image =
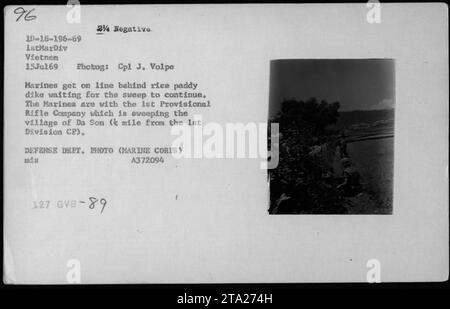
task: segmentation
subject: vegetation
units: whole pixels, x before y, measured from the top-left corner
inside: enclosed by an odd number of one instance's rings
[[[329,145],[328,149],[334,149],[337,131],[332,127],[338,122],[340,102],[328,103],[324,101],[318,102],[314,97],[306,101],[286,100],[281,104],[281,111],[270,121],[279,123],[280,132],[279,145],[279,164],[277,168],[269,171],[270,179],[271,206],[268,212],[277,214],[300,213],[345,213],[342,198],[336,189],[337,180],[333,175],[331,168],[323,156],[311,154],[312,146]]]

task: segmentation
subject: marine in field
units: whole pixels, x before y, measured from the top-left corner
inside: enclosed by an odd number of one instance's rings
[[[358,194],[362,191],[361,178],[360,174],[352,164],[350,159],[347,156],[340,161],[343,167],[344,182],[336,187],[340,190],[344,196],[354,196]]]

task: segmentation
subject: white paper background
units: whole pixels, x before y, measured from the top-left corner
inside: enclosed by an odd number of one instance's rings
[[[66,283],[67,260],[78,259],[81,263],[81,283],[238,282],[361,282],[366,281],[366,261],[375,258],[381,261],[381,281],[426,281],[445,280],[448,276],[448,17],[445,4],[382,4],[381,24],[367,24],[365,4],[323,5],[82,6],[82,24],[66,24],[66,7],[36,6],[37,20],[26,23],[16,23],[12,6],[5,10],[5,62],[4,223],[5,257],[10,256],[5,282],[13,283]],[[127,157],[87,156],[80,158],[43,156],[39,165],[23,165],[23,148],[27,145],[55,144],[49,137],[23,137],[23,81],[128,81],[196,81],[212,102],[213,108],[202,115],[205,121],[230,122],[263,122],[267,120],[270,60],[286,58],[396,58],[396,112],[394,190],[394,215],[370,215],[352,216],[312,215],[268,216],[266,171],[258,169],[260,160],[185,160],[160,166],[129,164]],[[70,46],[70,54],[64,54],[64,69],[56,73],[24,72],[24,37],[29,34],[82,34],[83,42]],[[87,138],[59,140],[60,146],[75,146],[84,141],[86,146],[151,145],[169,144],[167,130],[133,130],[96,131]],[[164,62],[176,64],[176,73],[127,73],[74,71],[74,64],[81,61],[87,63],[108,63],[112,69],[119,62]],[[107,197],[109,206],[103,215],[88,213],[85,209],[36,211],[31,208],[33,199],[82,199],[90,195]],[[150,26],[151,34],[95,35],[96,25]]]

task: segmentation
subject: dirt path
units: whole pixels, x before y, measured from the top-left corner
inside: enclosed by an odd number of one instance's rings
[[[378,202],[373,199],[367,192],[363,192],[358,195],[350,198],[346,198],[349,204],[346,208],[347,208],[349,214],[383,214],[384,212],[379,206]]]

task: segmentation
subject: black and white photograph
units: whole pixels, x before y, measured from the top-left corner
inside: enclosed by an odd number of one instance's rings
[[[301,60],[275,60],[271,62],[270,122],[279,124],[278,142],[279,162],[277,167],[269,171],[270,183],[270,214],[393,214],[393,187],[395,96],[395,61],[391,59],[303,59]]]

